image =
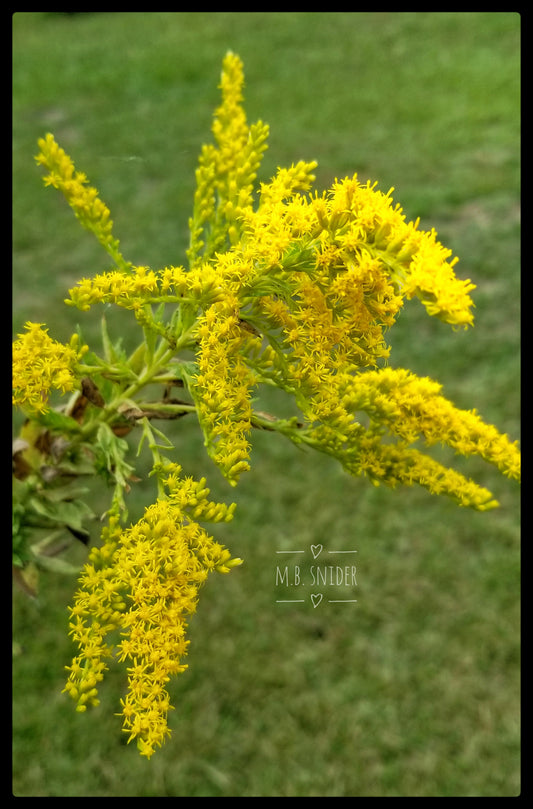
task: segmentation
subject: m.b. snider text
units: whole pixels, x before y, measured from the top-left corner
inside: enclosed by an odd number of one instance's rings
[[[308,571],[303,569],[298,565],[291,566],[286,565],[284,566],[276,566],[275,581],[276,586],[302,586],[307,583],[314,587],[319,586],[337,586],[350,587],[357,586],[355,565],[312,565]]]

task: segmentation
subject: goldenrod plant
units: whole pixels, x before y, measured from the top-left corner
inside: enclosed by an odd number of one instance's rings
[[[478,455],[515,481],[521,476],[519,446],[473,411],[460,410],[444,397],[439,383],[389,364],[388,334],[406,301],[417,297],[429,314],[456,328],[472,326],[472,282],[455,276],[456,260],[434,233],[408,221],[393,196],[354,176],[335,182],[326,193],[312,192],[315,162],[297,162],[257,188],[257,175],[270,131],[261,120],[249,127],[243,107],[243,67],[238,56],[229,52],[223,62],[220,103],[213,120],[214,143],[202,147],[190,222],[190,245],[183,265],[155,269],[130,264],[121,254],[107,206],[50,133],[39,141],[38,165],[46,169],[45,184],[61,190],[83,227],[92,231],[109,256],[110,269],[79,281],[65,302],[86,313],[99,303],[129,309],[139,328],[139,344],[128,356],[102,319],[102,353],[85,345],[81,329],[65,346],[52,338],[43,324],[29,322],[14,344],[13,400],[26,416],[14,448],[14,564],[17,579],[31,592],[34,571],[66,531],[88,544],[88,522],[93,516],[80,483],[98,475],[112,486],[100,544],[90,548],[70,610],[70,633],[77,647],[65,689],[81,712],[98,703],[98,687],[112,658],[126,665],[129,688],[120,704],[124,730],[148,759],[168,736],[169,680],[185,667],[187,617],[195,611],[200,587],[212,571],[228,572],[242,563],[208,534],[202,524],[231,520],[236,506],[210,501],[206,479],[194,480],[180,466],[179,452],[159,424],[185,416],[202,431],[207,455],[233,487],[249,469],[252,434],[257,428],[336,458],[347,472],[390,487],[420,485],[433,494],[450,496],[461,506],[485,511],[498,505],[488,490],[437,460],[426,450],[439,442],[466,456]],[[135,484],[135,445],[151,452],[155,497],[136,524],[128,526],[127,493]],[[296,417],[283,418],[256,408],[259,386],[276,386],[295,406]],[[44,540],[31,544],[34,528],[48,529]]]

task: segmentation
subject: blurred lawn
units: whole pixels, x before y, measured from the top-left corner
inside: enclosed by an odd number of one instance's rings
[[[253,470],[231,492],[205,458],[201,439],[183,418],[174,427],[179,459],[188,474],[208,475],[213,495],[240,504],[234,522],[216,533],[246,564],[228,576],[210,580],[190,627],[189,669],[173,684],[172,740],[148,763],[125,741],[116,712],[123,687],[122,671],[113,670],[101,690],[102,706],[92,714],[78,715],[61,691],[72,648],[66,633],[66,609],[76,582],[44,574],[38,604],[14,593],[14,635],[19,653],[14,657],[14,793],[18,796],[238,796],[501,797],[519,793],[519,494],[516,487],[476,460],[461,466],[494,492],[502,508],[487,514],[470,513],[418,490],[388,491],[348,477],[334,463],[271,440],[267,433],[254,436]],[[248,120],[264,119],[272,128],[262,179],[297,159],[318,160],[317,189],[355,171],[389,189],[411,219],[420,216],[461,259],[457,273],[476,282],[476,329],[457,333],[427,317],[416,302],[407,307],[392,335],[392,363],[441,380],[446,394],[461,407],[472,408],[516,439],[519,431],[519,103],[520,17],[514,12],[380,12],[130,13],[17,13],[13,18],[14,334],[29,320],[47,323],[56,339],[67,339],[79,320],[87,338],[98,334],[98,320],[62,305],[66,290],[82,277],[107,268],[104,253],[81,228],[58,193],[45,189],[33,160],[37,138],[50,130],[109,205],[125,257],[154,267],[183,263],[197,154],[210,132],[222,56],[230,48],[244,59]],[[322,544],[325,549],[357,548],[357,604],[279,604],[275,576],[280,550]],[[112,315],[112,327],[131,341],[128,321]],[[143,499],[136,495],[131,516],[140,514]]]

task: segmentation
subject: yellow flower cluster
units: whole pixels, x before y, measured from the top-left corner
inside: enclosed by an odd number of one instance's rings
[[[193,215],[189,222],[191,241],[188,256],[191,267],[196,266],[199,261],[213,256],[239,240],[241,231],[241,219],[244,213],[252,208],[254,183],[263,153],[267,147],[269,128],[260,121],[248,128],[242,102],[242,91],[244,80],[242,61],[230,51],[224,61],[221,79],[222,102],[215,112],[212,130],[218,147],[211,144],[203,146],[196,175],[197,185],[194,201]]]
[[[421,435],[428,446],[438,443],[446,444],[463,456],[478,455],[496,467],[505,475],[516,480],[520,479],[520,453],[516,442],[511,443],[507,436],[500,434],[494,426],[485,424],[475,411],[461,411],[441,395],[442,386],[431,379],[418,377],[406,370],[385,368],[378,372],[370,372],[350,383],[350,409],[363,409],[371,415],[372,422],[380,428],[386,427],[392,434],[409,443],[415,442]]]
[[[393,208],[390,197],[358,183],[355,177],[336,184],[330,194],[319,197],[303,196],[313,180],[314,163],[299,163],[286,170],[280,170],[271,183],[262,185],[259,206],[243,213],[242,237],[239,243],[209,263],[219,280],[211,286],[218,298],[201,320],[198,362],[201,368],[195,393],[201,418],[208,447],[218,446],[213,456],[225,475],[235,461],[245,470],[249,419],[249,397],[254,378],[244,370],[243,361],[255,372],[255,382],[271,381],[293,395],[308,424],[320,422],[344,431],[353,420],[336,395],[339,378],[373,368],[391,352],[384,335],[393,324],[407,294],[415,294],[409,274],[414,261],[436,280],[432,299],[425,288],[423,302],[454,324],[471,322],[470,283],[457,280],[448,259],[450,255],[434,238],[434,234],[421,233],[414,224],[406,225],[399,208]]]
[[[433,494],[445,494],[455,499],[460,505],[485,510],[497,505],[490,492],[411,446],[421,439],[428,446],[440,443],[465,456],[478,455],[512,479],[520,480],[520,452],[517,444],[498,432],[495,427],[485,424],[475,411],[460,410],[440,394],[441,385],[427,378],[420,378],[405,370],[385,368],[378,371],[369,371],[356,377],[346,374],[337,374],[328,393],[331,398],[333,418],[326,419],[309,430],[298,433],[298,439],[336,457],[351,474],[365,474],[376,483],[383,482],[390,486],[419,484]],[[369,423],[366,428],[358,421],[363,415]],[[337,411],[333,410],[333,403],[337,403]]]
[[[209,254],[202,268],[212,267],[219,283],[208,282],[217,297],[201,319],[196,394],[207,446],[218,450],[211,453],[226,475],[233,462],[246,469],[250,389],[254,383],[270,381],[294,396],[305,421],[291,436],[295,441],[306,441],[322,451],[332,452],[350,472],[393,485],[419,483],[433,493],[451,495],[461,504],[483,509],[496,504],[489,492],[410,446],[420,438],[429,446],[439,441],[466,455],[478,454],[512,477],[519,478],[519,448],[473,412],[460,411],[440,395],[440,386],[406,372],[377,367],[391,353],[385,337],[407,298],[418,297],[429,313],[456,327],[473,324],[471,292],[475,284],[455,277],[456,257],[437,240],[435,231],[419,231],[419,222],[407,222],[400,206],[370,182],[361,185],[356,176],[335,182],[328,193],[309,195],[316,163],[301,162],[282,170],[268,183],[262,183],[257,208],[247,204],[240,209],[240,239],[223,253]],[[241,73],[235,70],[235,56],[224,62],[224,99],[215,129],[220,145],[233,120],[243,143],[245,118],[234,108],[241,100]],[[216,175],[215,152],[204,151],[201,162],[204,169],[212,157],[211,175]],[[238,188],[237,163],[228,161]],[[196,202],[201,208],[203,189],[198,185]],[[362,413],[370,425],[368,430],[359,423]],[[254,371],[255,377],[246,373],[245,365]]]
[[[209,454],[232,485],[249,466],[249,436],[253,419],[251,400],[253,386],[265,382],[276,385],[294,397],[305,422],[293,437],[337,456],[349,471],[391,484],[418,482],[434,493],[449,493],[460,502],[486,508],[491,496],[409,446],[420,437],[428,446],[440,440],[463,454],[478,454],[508,474],[517,475],[518,449],[494,428],[486,426],[476,414],[461,412],[439,394],[434,383],[382,367],[391,353],[386,337],[406,299],[418,297],[429,313],[456,327],[472,325],[472,282],[455,277],[456,258],[437,240],[435,231],[420,231],[418,221],[408,223],[399,205],[372,182],[360,183],[356,176],[335,181],[328,192],[311,194],[316,163],[302,161],[277,172],[270,182],[261,183],[258,205],[252,205],[252,186],[265,148],[268,129],[261,122],[248,128],[242,104],[243,71],[239,58],[230,52],[222,64],[222,102],[215,113],[213,128],[216,144],[202,148],[191,228],[190,268],[170,267],[157,271],[138,266],[129,273],[113,272],[80,281],[70,292],[70,302],[85,310],[97,302],[112,302],[145,314],[144,304],[173,303],[196,319],[195,331],[197,372],[187,377]],[[358,412],[370,417],[371,429],[362,428]]]
[[[79,347],[77,334],[73,336],[69,345],[64,345],[52,339],[42,324],[26,322],[26,332],[18,335],[18,339],[13,344],[13,404],[25,407],[34,412],[44,413],[49,410],[48,400],[51,390],[58,390],[64,393],[73,390],[76,385],[76,366],[88,349],[87,345]]]
[[[52,134],[48,133],[44,138],[39,139],[38,143],[40,151],[36,158],[36,162],[48,169],[49,173],[44,179],[45,184],[56,188],[62,192],[83,227],[92,232],[106,250],[118,267],[124,270],[128,269],[130,265],[124,259],[119,250],[119,242],[112,235],[112,222],[110,218],[110,211],[100,198],[96,189],[91,187],[87,187],[88,180],[84,174],[76,171],[72,160],[56,142]]]
[[[139,304],[154,302],[161,299],[158,293],[158,278],[154,272],[145,267],[134,267],[131,273],[126,274],[119,271],[112,271],[96,275],[92,278],[82,279],[78,282],[77,286],[70,290],[70,300],[65,301],[84,311],[88,311],[91,305],[102,303],[113,303],[126,309],[135,309]]]
[[[192,390],[197,406],[199,421],[204,433],[208,452],[229,482],[235,486],[241,473],[249,469],[248,459],[250,448],[248,437],[251,427],[252,408],[250,398],[250,391],[255,382],[255,377],[243,359],[250,345],[257,342],[255,335],[249,332],[239,318],[238,299],[232,300],[229,294],[223,302],[212,304],[198,323],[198,370]]]
[[[279,173],[272,183],[262,186],[258,209],[246,215],[242,244],[238,247],[248,258],[260,263],[259,275],[270,276],[284,269],[289,275],[288,281],[297,282],[304,274],[328,296],[328,306],[337,317],[358,300],[370,307],[370,320],[365,312],[357,312],[364,318],[359,326],[361,333],[382,317],[384,326],[390,327],[404,299],[419,296],[429,312],[456,326],[468,326],[473,322],[470,292],[475,286],[470,282],[457,279],[453,269],[458,259],[451,259],[451,252],[438,242],[434,231],[426,232],[418,230],[418,222],[407,223],[399,205],[394,207],[390,194],[384,194],[368,182],[361,186],[356,176],[335,182],[331,190],[321,196],[305,196],[296,192],[310,186],[313,163],[298,165]]]
[[[98,687],[108,666],[106,660],[113,657],[127,664],[128,691],[122,702],[123,730],[129,734],[129,741],[136,739],[140,753],[149,758],[170,733],[167,723],[167,713],[171,707],[166,686],[172,676],[184,670],[181,660],[187,654],[186,617],[195,612],[199,589],[211,571],[227,572],[240,563],[241,559],[231,559],[230,551],[214,541],[196,521],[226,521],[232,518],[234,507],[209,501],[205,480],[197,481],[180,476],[180,466],[165,463],[157,471],[169,493],[149,507],[137,524],[126,530],[120,528],[116,515],[112,515],[104,532],[102,547],[93,549],[80,577],[80,586],[71,608],[70,633],[80,649],[71,664],[65,691],[76,701],[79,712],[98,703]],[[106,638],[118,630],[121,639],[114,649]]]
[[[97,274],[91,278],[83,278],[69,292],[70,297],[65,302],[87,312],[93,304],[112,303],[123,308],[136,310],[146,304],[173,303],[183,305],[191,303],[197,306],[207,305],[219,297],[219,275],[211,265],[203,264],[187,272],[181,267],[167,267],[162,270],[155,271],[143,266],[132,267],[130,272],[111,271]]]

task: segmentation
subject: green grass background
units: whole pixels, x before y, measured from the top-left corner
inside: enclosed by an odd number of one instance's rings
[[[494,492],[502,507],[485,515],[466,511],[417,489],[390,491],[346,476],[332,460],[304,453],[267,434],[254,435],[253,468],[233,492],[208,462],[193,422],[182,418],[173,428],[178,458],[188,474],[208,476],[214,497],[239,502],[235,520],[215,534],[246,562],[229,576],[210,579],[190,626],[189,669],[172,684],[171,740],[148,763],[127,743],[117,712],[124,685],[121,669],[112,669],[101,690],[101,707],[81,716],[61,691],[72,648],[66,632],[67,608],[75,580],[45,573],[37,603],[14,593],[13,790],[16,796],[97,796],[376,797],[515,796],[519,789],[519,488],[476,459],[457,464]],[[485,419],[517,439],[519,431],[519,100],[520,16],[514,12],[141,12],[60,14],[16,13],[13,19],[13,332],[18,333],[27,319],[47,323],[54,338],[66,340],[79,321],[89,340],[98,334],[98,317],[72,311],[61,302],[77,279],[108,267],[102,250],[79,226],[61,197],[45,188],[33,160],[37,138],[51,130],[111,209],[123,254],[135,263],[156,267],[183,263],[197,156],[210,131],[223,55],[230,48],[244,59],[248,121],[267,120],[272,130],[261,179],[297,159],[318,160],[317,189],[355,171],[393,192],[410,220],[420,216],[459,257],[458,274],[475,281],[476,327],[460,333],[428,318],[416,301],[407,306],[392,334],[392,364],[442,381],[445,394],[461,407],[478,409]],[[325,549],[357,548],[357,605],[276,604],[276,551],[322,543]],[[133,339],[128,320],[112,315],[111,326],[127,343]],[[152,493],[142,483],[131,502],[135,519]]]

